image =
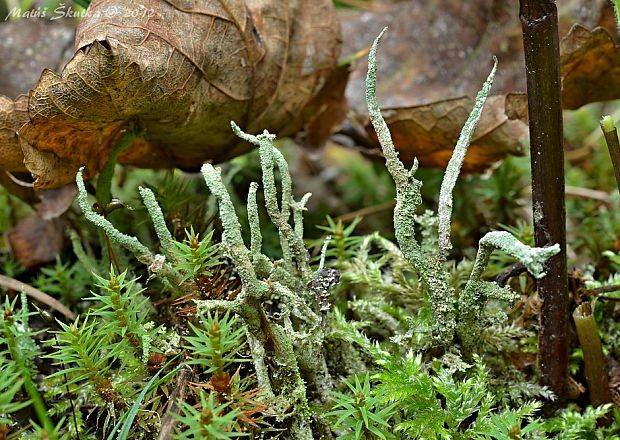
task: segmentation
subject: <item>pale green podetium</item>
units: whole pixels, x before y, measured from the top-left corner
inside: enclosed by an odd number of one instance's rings
[[[496,283],[482,281],[481,277],[493,249],[501,249],[523,263],[536,278],[544,276],[544,263],[559,251],[558,244],[548,248],[529,248],[507,232],[491,232],[481,239],[479,251],[468,282],[463,292],[458,295],[448,282],[450,275],[445,263],[452,247],[450,238],[453,191],[473,134],[479,121],[497,69],[497,61],[476,98],[474,106],[462,130],[444,175],[440,191],[437,218],[438,245],[436,249],[423,249],[416,240],[414,228],[417,207],[421,204],[420,190],[422,183],[413,177],[419,165],[416,158],[411,169],[407,170],[399,159],[388,128],[381,114],[376,95],[376,52],[379,41],[385,31],[385,28],[374,43],[369,54],[369,64],[366,85],[366,96],[370,118],[379,140],[386,160],[386,166],[396,185],[397,195],[394,216],[395,235],[404,257],[413,267],[425,283],[433,316],[431,345],[451,345],[457,332],[465,350],[473,350],[483,328],[486,305],[489,299],[510,300],[513,296],[508,289],[499,287]]]

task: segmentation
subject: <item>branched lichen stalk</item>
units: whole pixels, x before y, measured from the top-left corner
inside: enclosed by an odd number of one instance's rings
[[[510,233],[503,231],[494,231],[486,234],[480,241],[477,256],[470,277],[470,281],[479,279],[487,265],[490,256],[493,250],[498,249],[503,251],[510,255],[522,263],[535,278],[539,279],[545,276],[544,265],[549,258],[559,253],[560,249],[558,244],[541,248],[526,246]]]
[[[287,163],[283,155],[273,144],[275,136],[265,131],[262,135],[255,136],[245,133],[232,121],[231,126],[234,133],[241,138],[258,146],[260,155],[263,178],[263,184],[265,203],[270,219],[278,229],[284,263],[288,270],[292,270],[292,255],[294,255],[303,279],[308,282],[312,276],[309,265],[309,257],[303,242],[303,237],[298,235],[289,222],[291,208],[295,207],[296,203],[292,196],[292,185]],[[280,170],[282,193],[280,208],[278,204],[274,170],[275,165]]]
[[[365,94],[370,118],[373,126],[377,134],[386,162],[386,166],[395,181],[397,187],[403,187],[408,185],[413,173],[407,171],[402,163],[398,158],[398,153],[394,147],[389,129],[382,116],[377,97],[376,84],[377,65],[376,56],[379,41],[388,28],[384,28],[374,42],[369,53],[369,59]],[[417,169],[417,160],[414,160],[413,170]]]
[[[455,292],[448,284],[447,275],[440,261],[429,261],[421,251],[420,247],[416,240],[414,226],[416,209],[421,203],[421,197],[420,190],[422,183],[414,177],[418,165],[417,158],[408,172],[398,157],[387,125],[382,117],[376,94],[376,54],[379,41],[385,29],[374,42],[369,53],[369,63],[366,81],[366,97],[370,119],[379,139],[386,161],[386,166],[395,182],[397,194],[394,212],[394,225],[396,238],[405,258],[416,270],[427,285],[433,314],[433,342],[442,345],[450,344],[453,340],[456,323]]]
[[[271,331],[264,326],[270,324],[263,321],[264,312],[260,302],[269,290],[267,283],[258,279],[253,264],[250,251],[243,242],[240,223],[229,194],[221,178],[221,170],[209,164],[204,164],[201,170],[206,183],[209,188],[218,201],[220,217],[224,231],[222,238],[222,243],[233,263],[242,283],[242,292],[237,296],[235,310],[239,313],[250,332],[254,334],[261,344],[273,344]],[[274,342],[279,345],[279,340]]]
[[[325,239],[321,249],[319,266],[318,267],[315,273],[315,277],[319,275],[322,271],[323,270],[327,254],[327,249],[332,237],[328,235]]]
[[[193,300],[196,305],[196,310],[198,315],[205,315],[213,311],[217,311],[221,312],[230,310],[237,311],[239,307],[239,303],[238,299],[232,301],[226,300],[198,300]]]
[[[294,203],[293,207],[294,225],[295,234],[299,237],[303,237],[304,233],[303,224],[303,213],[306,209],[306,205],[312,194],[306,192],[299,202]]]
[[[245,245],[243,241],[240,223],[230,196],[223,183],[221,176],[221,169],[215,168],[210,164],[204,164],[201,170],[206,183],[210,190],[217,199],[219,203],[219,209],[222,225],[224,230],[222,241],[235,267],[245,289],[245,293],[257,297],[261,297],[265,291],[265,287],[258,281],[252,262],[250,252]]]
[[[135,237],[124,234],[117,229],[111,222],[101,215],[93,211],[88,201],[88,195],[86,191],[82,175],[85,167],[81,167],[76,175],[76,183],[78,188],[77,201],[84,215],[89,221],[102,230],[109,238],[114,243],[128,250],[142,263],[150,267],[158,267],[158,275],[162,276],[172,287],[178,289],[182,284],[182,278],[180,274],[172,269],[168,263],[159,264],[155,255]]]
[[[470,351],[477,346],[480,335],[484,327],[483,316],[487,301],[492,298],[503,300],[510,297],[509,288],[501,288],[494,283],[486,282],[481,279],[483,273],[488,264],[491,253],[496,249],[502,250],[522,263],[535,278],[539,279],[545,276],[544,267],[548,259],[560,252],[559,244],[542,248],[530,247],[520,242],[516,237],[505,231],[494,231],[486,234],[480,241],[477,256],[468,281],[459,298],[458,334],[466,351]]]
[[[281,209],[278,205],[274,172],[275,160],[273,152],[274,147],[272,142],[276,137],[266,131],[262,134],[257,136],[249,135],[244,132],[232,121],[231,126],[234,133],[239,137],[259,147],[260,158],[263,177],[263,182],[265,205],[268,215],[277,228],[283,256],[284,263],[288,270],[292,270],[292,259],[290,247],[287,236],[284,229],[288,221],[290,211],[285,197],[290,194],[289,190],[290,186],[290,175],[288,181],[284,176],[285,172],[281,178],[282,196]]]
[[[481,117],[484,105],[490,91],[497,68],[497,59],[494,57],[494,65],[483,86],[477,95],[474,106],[462,129],[450,160],[445,171],[440,191],[438,209],[439,256],[445,261],[451,248],[450,236],[451,230],[451,218],[453,203],[453,191],[472,137],[475,130]]]
[[[281,197],[280,209],[282,218],[287,222],[289,221],[291,208],[291,204],[293,203],[292,188],[292,181],[289,170],[287,161],[279,150],[274,146],[275,135],[271,135],[266,130],[263,134],[267,142],[263,145],[266,147],[269,146],[269,152],[274,164],[277,166],[280,173]],[[268,174],[273,176],[273,170]],[[263,178],[265,175],[265,171],[263,168]]]
[[[257,197],[258,184],[252,182],[248,195],[248,216],[251,232],[249,249],[243,242],[240,223],[229,195],[222,181],[220,171],[207,164],[203,166],[202,172],[207,184],[219,203],[220,216],[224,231],[222,243],[232,260],[242,283],[242,292],[237,296],[234,309],[244,321],[260,388],[269,399],[271,407],[281,415],[281,420],[288,419],[291,435],[295,438],[312,438],[311,433],[305,382],[299,369],[324,363],[322,351],[324,334],[320,326],[321,318],[313,309],[315,299],[306,284],[313,277],[309,263],[309,257],[303,242],[303,223],[302,214],[309,195],[304,196],[300,202],[295,202],[292,196],[291,179],[285,159],[272,143],[274,137],[267,132],[255,137],[244,133],[235,124],[231,123],[234,132],[241,138],[259,146],[262,167],[265,204],[270,218],[278,229],[284,257],[282,262],[272,263],[261,251],[262,242]],[[278,302],[282,311],[280,319],[284,326],[277,324],[266,315],[261,302],[268,298]],[[276,165],[282,179],[281,200],[279,204],[274,172]],[[270,356],[277,368],[267,371],[266,356]],[[199,308],[218,306],[220,304],[197,302]],[[294,315],[297,319],[294,327],[289,315]],[[294,226],[289,223],[292,211]]]
[[[262,395],[269,401],[274,401],[275,397],[271,385],[271,383],[265,362],[266,355],[264,347],[258,339],[248,330],[246,334],[248,342],[251,352],[256,374],[257,383]]]
[[[262,253],[262,238],[259,214],[257,202],[257,197],[258,183],[254,182],[251,182],[248,194],[247,205],[247,209],[250,232],[250,251],[253,265],[259,277],[267,277],[273,269],[273,265],[267,256]]]
[[[248,192],[247,203],[247,207],[248,219],[250,227],[250,248],[253,261],[262,253],[262,236],[260,228],[260,222],[257,201],[257,197],[258,183],[254,182],[251,182]]]
[[[381,113],[376,94],[376,53],[379,41],[386,29],[384,29],[372,45],[369,55],[369,63],[366,84],[366,97],[370,119],[375,130],[382,148],[388,170],[395,182],[397,191],[396,206],[394,212],[394,226],[399,244],[406,259],[418,269],[415,262],[422,259],[419,246],[415,239],[414,222],[415,210],[421,203],[420,190],[422,183],[414,177],[418,165],[417,158],[408,172],[398,157],[398,153],[395,149],[389,129]]]
[[[76,183],[78,188],[77,201],[85,217],[96,226],[104,231],[109,238],[115,243],[130,251],[138,260],[144,264],[149,265],[153,262],[153,256],[149,249],[145,246],[136,238],[122,233],[107,219],[93,211],[89,202],[82,175],[85,167],[81,167],[76,176]]]

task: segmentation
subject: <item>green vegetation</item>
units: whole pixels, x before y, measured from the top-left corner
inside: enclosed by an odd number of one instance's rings
[[[532,227],[522,219],[523,189],[527,186],[526,159],[509,158],[489,177],[456,178],[493,80],[495,67],[484,84],[443,177],[401,164],[381,115],[375,92],[377,40],[371,49],[367,93],[371,117],[386,156],[387,172],[358,158],[350,167],[353,171],[335,184],[338,192],[357,179],[366,189],[380,184],[379,193],[396,194],[393,224],[376,231],[361,217],[349,223],[329,216],[323,225],[309,224],[306,216],[311,195],[295,193],[289,165],[272,134],[249,135],[232,122],[233,133],[258,147],[256,152],[219,168],[204,164],[200,178],[132,170],[122,187],[111,181],[111,193],[129,202],[138,192],[145,208],[96,212],[80,171],[77,176],[79,213],[72,211],[72,252],[36,273],[21,273],[9,257],[2,254],[3,274],[24,278],[80,313],[72,322],[43,310],[31,313],[26,293],[4,290],[4,309],[0,319],[0,438],[99,439],[127,438],[226,439],[230,438],[353,439],[618,439],[620,413],[609,404],[588,407],[588,397],[577,392],[571,406],[544,420],[541,409],[554,393],[537,384],[535,363],[537,322],[534,280],[544,277],[544,263],[558,252],[558,246],[532,247]],[[581,198],[569,200],[572,259],[582,272],[572,275],[574,302],[597,300],[593,306],[605,353],[616,359],[620,354],[620,326],[614,321],[616,292],[606,287],[618,285],[620,224],[612,204]],[[588,173],[588,166],[611,171],[608,158],[598,151],[586,164],[569,169],[568,181],[609,191],[614,187],[613,176]],[[573,380],[584,383],[584,356],[574,342],[571,369]],[[12,210],[0,210],[0,226],[5,229],[14,222]],[[586,125],[599,117],[577,112],[569,116]],[[354,212],[363,194],[349,194],[349,205]],[[512,263],[521,263],[521,271],[510,272]],[[473,196],[475,207],[461,203]],[[422,190],[422,174],[429,184]]]

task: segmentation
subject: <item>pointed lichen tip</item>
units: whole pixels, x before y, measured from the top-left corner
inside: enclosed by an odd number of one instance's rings
[[[388,26],[385,26],[379,34],[375,40],[377,42],[381,39],[387,30],[388,28]]]

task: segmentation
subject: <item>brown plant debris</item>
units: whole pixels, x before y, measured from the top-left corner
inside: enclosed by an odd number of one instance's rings
[[[29,107],[30,122],[19,131],[27,168],[35,175],[36,187],[51,187],[70,182],[79,166],[84,165],[90,177],[100,170],[128,122],[133,120],[144,131],[144,139],[133,145],[120,161],[146,167],[176,167],[195,170],[205,161],[220,162],[248,150],[248,145],[239,143],[230,129],[230,120],[236,121],[247,131],[269,130],[284,135],[295,133],[304,123],[298,116],[304,108],[320,91],[336,65],[339,54],[339,29],[331,2],[236,0],[190,3],[179,0],[164,2],[154,0],[138,3],[127,0],[95,0],[77,30],[75,55],[59,76],[46,69],[30,94]]]
[[[26,171],[23,161],[23,155],[20,148],[17,133],[20,127],[28,121],[27,107],[29,99],[25,96],[20,96],[14,101],[4,96],[0,95],[0,169],[4,171]]]
[[[575,109],[592,102],[606,101],[620,98],[620,47],[616,45],[610,32],[606,28],[598,27],[591,31],[580,25],[574,25],[561,42],[561,72],[563,83],[563,107],[567,109]]]

